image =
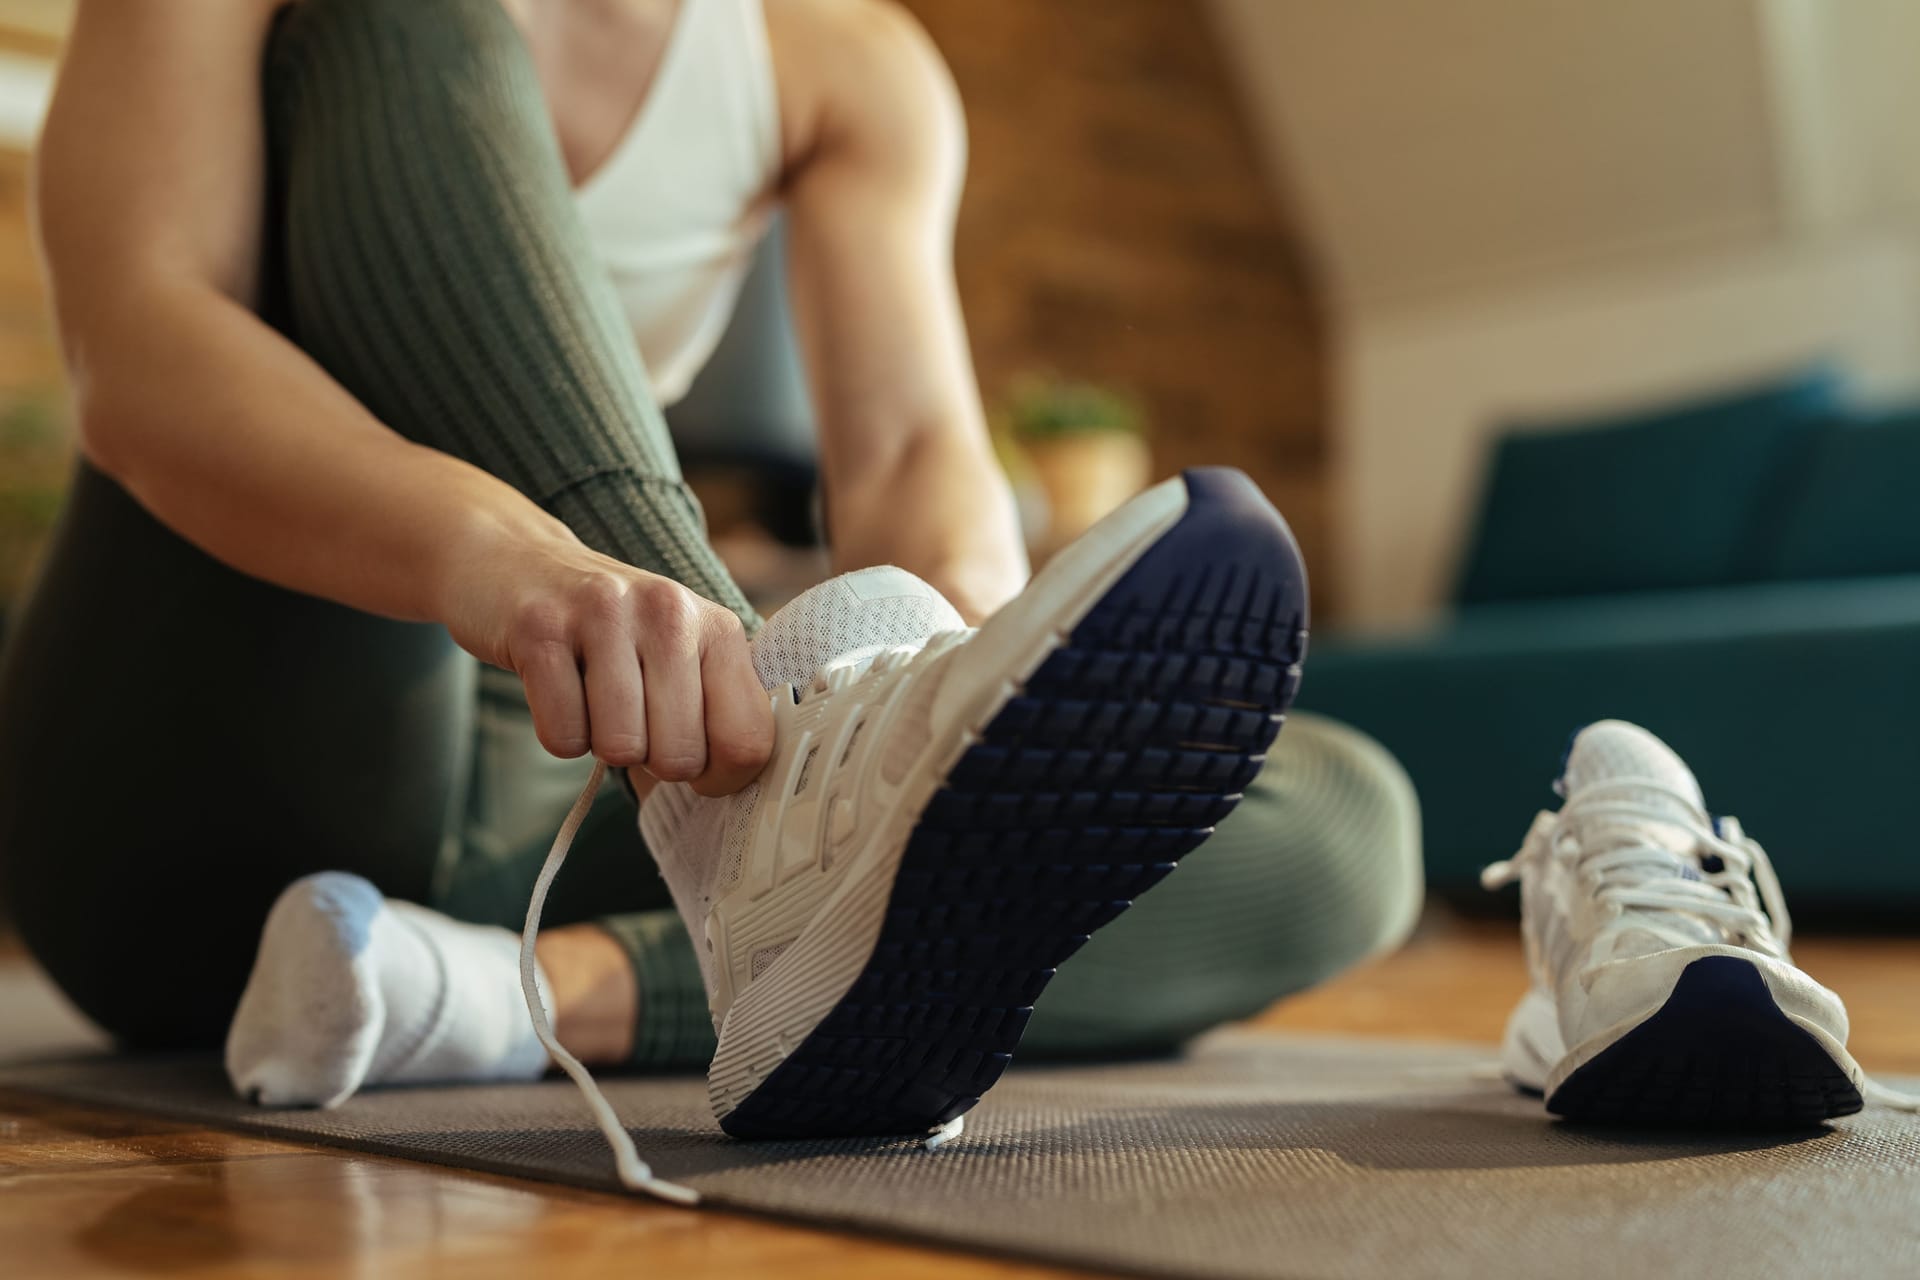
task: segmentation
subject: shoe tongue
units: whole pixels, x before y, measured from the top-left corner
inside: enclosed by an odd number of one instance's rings
[[[755,666],[765,688],[804,684],[824,669],[865,662],[889,647],[923,643],[935,633],[964,629],[965,623],[950,603],[935,589],[911,573],[892,566],[879,566],[837,576],[804,592],[768,618],[750,645]]]
[[[1562,774],[1562,792],[1570,802],[1589,789],[1607,783],[1607,798],[1632,803],[1648,811],[1645,817],[1598,812],[1573,816],[1577,835],[1588,848],[1650,842],[1682,855],[1690,855],[1696,842],[1692,831],[1705,815],[1704,799],[1694,775],[1667,745],[1645,729],[1622,721],[1602,721],[1580,730],[1571,744]]]

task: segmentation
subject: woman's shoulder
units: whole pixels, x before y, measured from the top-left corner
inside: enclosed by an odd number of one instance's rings
[[[790,168],[816,154],[835,136],[958,124],[957,98],[943,60],[919,20],[899,0],[760,0],[776,67],[784,148]]]

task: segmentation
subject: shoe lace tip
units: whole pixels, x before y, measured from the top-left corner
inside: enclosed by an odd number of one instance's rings
[[[924,1140],[924,1146],[927,1151],[934,1151],[944,1144],[962,1133],[964,1126],[964,1116],[960,1116],[930,1130]]]
[[[630,1181],[623,1175],[623,1182],[630,1190],[652,1196],[665,1202],[684,1207],[698,1207],[703,1199],[697,1191],[684,1185],[657,1178],[648,1173]]]
[[[1863,1080],[1862,1094],[1864,1102],[1869,1105],[1911,1113],[1920,1114],[1920,1097],[1885,1085],[1871,1078]]]

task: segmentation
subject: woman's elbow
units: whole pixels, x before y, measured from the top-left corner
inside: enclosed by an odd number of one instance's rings
[[[73,395],[73,420],[76,444],[81,457],[99,471],[123,482],[127,480],[134,450],[128,415],[100,396],[87,394],[81,387],[75,387]]]
[[[81,456],[97,469],[125,483],[127,469],[134,464],[140,418],[131,407],[127,388],[144,382],[143,375],[125,367],[128,362],[120,357],[122,321],[98,309],[77,305],[56,275],[53,280],[55,307],[76,445]],[[144,316],[139,320],[150,331],[157,322]]]

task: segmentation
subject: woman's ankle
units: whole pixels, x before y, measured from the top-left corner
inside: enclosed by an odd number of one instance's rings
[[[536,957],[554,996],[553,1023],[559,1043],[583,1062],[592,1065],[618,1064],[631,1055],[638,1023],[638,985],[626,952],[609,933],[595,925],[583,924],[542,931],[535,945]]]

